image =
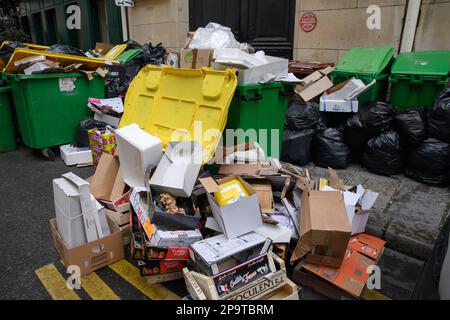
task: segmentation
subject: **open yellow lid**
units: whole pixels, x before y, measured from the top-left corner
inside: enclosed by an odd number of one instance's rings
[[[13,53],[8,63],[3,71],[13,73],[19,71],[18,67],[15,66],[14,62],[25,58],[36,56],[44,56],[49,60],[61,62],[67,64],[78,63],[82,63],[87,69],[94,70],[101,66],[105,65],[105,60],[94,58],[90,58],[81,56],[66,54],[51,52],[41,50],[37,50],[22,48],[16,48]]]
[[[49,48],[49,46],[35,44],[29,43],[23,43],[21,44],[25,45],[31,49],[40,50],[45,50]],[[0,46],[0,49],[4,49],[2,48],[7,45],[10,41],[8,40],[4,40]]]
[[[204,150],[203,164],[212,158],[220,140],[227,121],[228,109],[232,100],[237,84],[237,79],[234,68],[223,71],[218,71],[210,68],[194,69],[176,69],[168,66],[160,67],[149,65],[142,69],[130,84],[125,98],[124,113],[120,123],[119,128],[135,123],[142,129],[162,140],[164,151],[169,141],[200,141]]]

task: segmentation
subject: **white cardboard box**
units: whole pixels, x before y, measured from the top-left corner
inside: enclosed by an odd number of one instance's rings
[[[139,128],[138,124],[132,124],[115,131],[118,151],[123,179],[130,187],[145,187],[145,177],[146,171],[156,166],[162,157],[162,144],[160,139]]]
[[[90,149],[88,148],[78,148],[73,146],[69,144],[65,145],[60,146],[60,152],[61,158],[67,166],[69,166],[81,164],[88,164],[93,162],[92,153]]]
[[[194,263],[199,264],[199,268],[203,268],[209,275],[215,275],[225,270],[219,266],[221,262],[235,255],[244,254],[246,256],[250,255],[247,260],[254,258],[268,252],[272,243],[270,239],[255,232],[251,232],[237,238],[229,239],[223,234],[199,241],[191,245],[189,249],[191,258]],[[244,261],[238,262],[243,264]]]
[[[249,196],[226,206],[219,206],[216,202],[213,193],[220,190],[218,185],[211,177],[199,179],[207,192],[207,197],[214,217],[226,236],[230,239],[238,237],[242,235],[253,231],[262,226],[262,221],[260,205],[257,195],[253,188],[239,176],[229,176],[219,181],[220,184],[235,179],[239,180],[246,190]]]
[[[155,190],[159,192],[167,192],[176,197],[190,197],[198,176],[199,171],[201,167],[203,153],[200,143],[196,141],[185,141],[183,142],[169,142],[166,152],[159,163],[150,181],[150,186]]]
[[[75,185],[64,178],[58,178],[53,180],[53,186],[55,210],[57,229],[65,243],[70,248],[79,246],[85,244],[87,241],[80,200],[80,194],[78,189]],[[99,217],[104,217],[103,207],[92,196],[92,201],[95,201],[96,208],[99,214]],[[102,223],[102,229],[103,229],[106,218]],[[106,227],[103,231],[107,233]]]
[[[186,247],[194,243],[203,239],[201,232],[197,228],[196,230],[176,231],[170,231],[156,230],[153,236],[150,240],[150,245],[157,247]]]
[[[374,86],[377,80],[372,81],[370,84],[366,85],[359,79],[353,78],[335,86],[331,88],[325,93],[321,96],[320,101],[320,111],[327,112],[350,112],[357,113],[359,105],[358,96],[365,92]]]
[[[288,77],[288,60],[281,58],[269,56],[265,56],[265,57],[269,63],[247,69],[241,68],[237,68],[238,72],[238,84],[246,84],[259,83],[260,81],[264,81],[267,74],[271,74],[277,78],[284,77]],[[230,66],[236,68],[236,66],[225,64],[220,63],[212,62],[211,67],[218,70],[224,70]]]

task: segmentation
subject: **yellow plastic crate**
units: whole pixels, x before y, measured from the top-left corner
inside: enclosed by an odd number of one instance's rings
[[[73,55],[50,52],[41,50],[37,50],[21,48],[16,48],[13,53],[8,63],[3,71],[5,72],[14,73],[19,70],[14,64],[14,62],[22,59],[34,56],[38,56],[42,55],[47,57],[49,60],[56,61],[66,64],[81,63],[88,69],[94,70],[104,65],[105,64],[105,60],[95,58],[91,58]]]
[[[210,68],[194,69],[177,69],[170,67],[159,67],[148,65],[141,70],[130,85],[125,99],[124,112],[119,128],[135,123],[142,129],[162,140],[164,151],[169,141],[200,141],[204,149],[203,164],[212,158],[219,142],[227,121],[228,110],[237,85],[237,79],[234,68],[223,71],[218,71]]]

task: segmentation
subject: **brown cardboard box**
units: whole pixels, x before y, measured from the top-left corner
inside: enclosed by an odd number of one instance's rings
[[[52,236],[55,248],[63,261],[65,266],[76,265],[80,267],[80,272],[81,276],[90,273],[124,258],[124,252],[122,240],[122,233],[109,218],[108,221],[111,231],[111,235],[99,239],[74,248],[68,248],[58,232],[56,224],[56,218],[50,220]]]
[[[197,69],[204,67],[210,67],[211,62],[214,50],[210,49],[194,49],[184,48],[186,49],[181,49],[180,54],[180,68]]]
[[[130,223],[130,212],[125,212],[127,213],[123,214],[113,211],[104,208],[106,216],[114,223],[116,228],[122,233],[122,238],[123,244],[124,246],[130,244],[131,240],[131,231],[129,221]]]
[[[99,161],[95,172],[90,181],[90,190],[93,196],[109,209],[115,211],[119,211],[119,206],[128,203],[129,194],[125,192],[126,188],[126,184],[124,183],[122,175],[120,171],[120,166],[118,158],[107,153],[103,153]]]
[[[300,238],[294,251],[291,258],[291,263],[305,256],[306,261],[310,263],[319,264],[337,268],[341,265],[346,251],[351,232],[343,197],[340,192],[328,191],[306,190],[302,192],[301,201],[300,230],[299,229]]]
[[[305,82],[297,85],[295,90],[302,100],[306,102],[320,95],[327,90],[333,87],[333,83],[327,76],[333,71],[333,67],[328,67],[321,70],[317,71],[302,79]]]
[[[270,213],[274,212],[274,202],[271,184],[251,184],[252,187],[256,193],[260,204],[261,210],[264,213]]]

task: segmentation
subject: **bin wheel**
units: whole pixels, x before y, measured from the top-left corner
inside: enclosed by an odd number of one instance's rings
[[[53,161],[55,160],[56,156],[54,152],[49,148],[45,148],[40,150],[42,155],[48,159],[48,160]]]

